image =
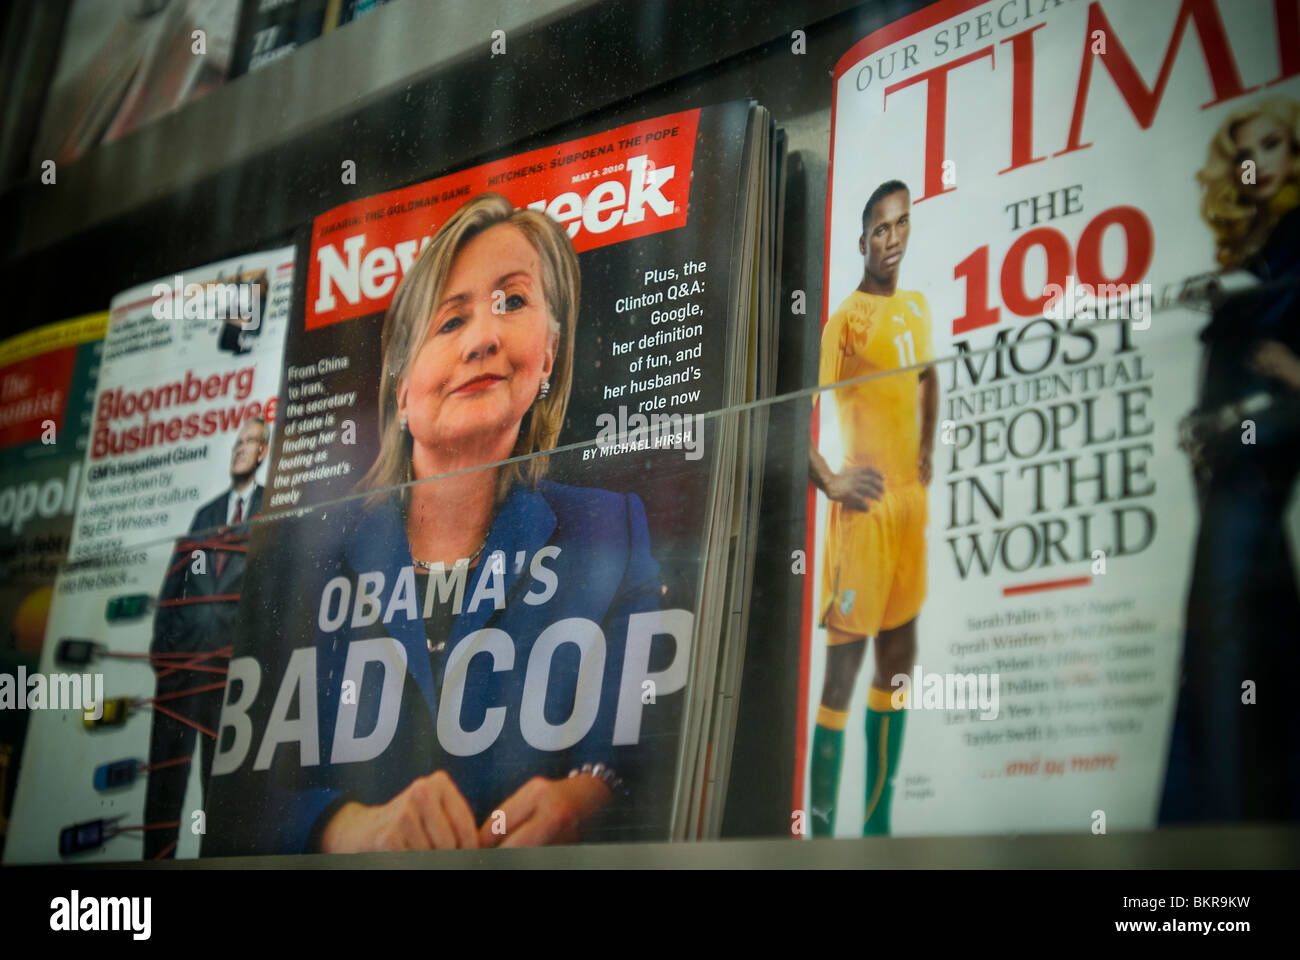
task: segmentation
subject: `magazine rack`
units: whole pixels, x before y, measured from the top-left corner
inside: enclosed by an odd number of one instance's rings
[[[47,319],[102,310],[114,293],[187,264],[206,263],[292,240],[295,231],[325,209],[466,165],[571,138],[615,124],[748,96],[764,104],[786,132],[788,154],[780,305],[802,300],[800,319],[782,316],[776,398],[711,412],[707,429],[761,430],[766,438],[765,494],[750,609],[749,648],[763,653],[745,668],[733,708],[737,730],[724,796],[713,826],[723,839],[709,842],[591,844],[532,850],[405,855],[439,867],[624,866],[1155,867],[1293,866],[1300,857],[1300,829],[1290,826],[1233,825],[1157,830],[1114,828],[1098,837],[1082,821],[1076,834],[1027,827],[996,835],[790,841],[797,734],[808,708],[790,696],[790,678],[801,672],[801,617],[815,566],[794,573],[791,558],[805,550],[809,503],[805,455],[817,382],[818,319],[825,313],[822,286],[833,64],[855,41],[922,6],[919,0],[856,4],[843,0],[779,0],[773,3],[718,6],[687,2],[607,4],[584,0],[491,1],[436,10],[409,0],[393,4],[60,169],[54,186],[22,167],[0,198],[10,229],[0,241],[0,270],[11,294],[9,335]],[[347,858],[312,853],[302,865],[386,867],[396,855],[365,854]],[[579,447],[554,453],[552,470],[580,483],[585,450]],[[176,867],[283,865],[278,857],[174,861]],[[41,97],[26,94],[16,125],[32,129]],[[489,48],[493,31],[505,31],[507,53],[493,56]],[[1138,565],[1127,576],[1160,578],[1164,571]],[[1164,441],[1177,435],[1176,422],[1159,423]],[[350,160],[356,183],[344,182],[339,171]],[[289,517],[267,512],[258,523],[275,524]],[[28,28],[50,34],[55,28],[43,19]],[[131,548],[157,546],[142,536]],[[26,77],[30,90],[45,78]]]

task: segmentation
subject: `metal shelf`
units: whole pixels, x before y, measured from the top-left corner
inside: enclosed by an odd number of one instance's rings
[[[1300,828],[1289,826],[1236,826],[1232,827],[1184,828],[1094,836],[1090,834],[904,838],[826,839],[795,842],[791,839],[727,840],[713,842],[559,846],[546,848],[282,857],[221,858],[103,865],[110,870],[127,866],[145,869],[623,869],[813,869],[817,868],[940,869],[1178,869],[1294,868],[1300,861]]]
[[[10,227],[0,241],[0,259],[8,269],[81,253],[77,239],[126,227],[133,257],[107,255],[116,278],[106,293],[167,271],[152,252],[174,253],[187,234],[202,230],[244,249],[282,235],[332,205],[417,180],[502,150],[702,71],[725,81],[727,62],[791,34],[854,7],[852,0],[770,0],[764,3],[615,0],[478,0],[472,3],[396,0],[361,20],[327,34],[288,56],[59,169],[56,185],[42,185],[35,173],[0,196],[0,210]],[[800,60],[819,68],[802,74],[822,75],[844,43],[838,40]],[[829,82],[799,83],[783,70],[782,86],[816,90],[829,106]],[[871,20],[896,17],[898,2],[872,5]],[[350,159],[358,166],[355,186],[341,183],[341,163]],[[492,57],[492,31],[505,30],[508,53]],[[129,226],[143,215],[151,228],[137,238]]]

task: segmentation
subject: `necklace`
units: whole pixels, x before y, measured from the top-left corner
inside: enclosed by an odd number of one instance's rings
[[[442,564],[421,560],[412,556],[413,563],[418,567],[430,572],[442,568]],[[445,649],[446,641],[444,640],[435,645],[431,639],[426,638],[426,643],[430,653],[440,653]],[[475,562],[485,548],[487,537],[485,536],[484,540],[470,557],[464,562],[467,567]],[[456,565],[460,565],[461,561],[457,561]]]
[[[421,560],[412,556],[413,563],[418,567],[430,571],[443,566],[442,564]],[[472,564],[476,561],[483,551],[486,545],[487,536],[484,540],[469,558],[465,561],[467,566]]]

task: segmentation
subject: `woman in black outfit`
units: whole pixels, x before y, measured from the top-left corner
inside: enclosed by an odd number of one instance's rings
[[[1200,335],[1205,349],[1198,407],[1183,423],[1183,443],[1192,458],[1200,506],[1200,523],[1188,603],[1182,682],[1160,816],[1161,822],[1292,819],[1300,815],[1300,715],[1290,707],[1290,683],[1296,675],[1300,605],[1285,516],[1300,467],[1300,196],[1300,103],[1272,98],[1230,116],[1212,141],[1206,166],[1197,176],[1205,188],[1201,213],[1215,236],[1221,279],[1210,284],[1213,318]]]

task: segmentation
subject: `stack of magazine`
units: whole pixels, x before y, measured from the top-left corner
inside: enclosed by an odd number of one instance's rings
[[[86,680],[84,710],[33,713],[5,859],[21,863],[69,857],[120,859],[672,839],[716,835],[743,643],[764,431],[745,406],[773,391],[783,141],[765,108],[744,101],[643,120],[488,162],[323,211],[284,245],[157,279],[122,293],[112,303],[68,561],[55,584],[40,669]]]

